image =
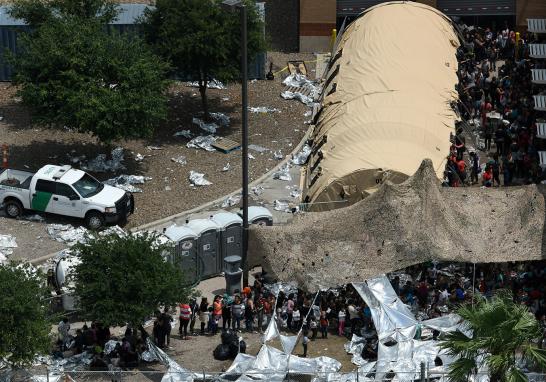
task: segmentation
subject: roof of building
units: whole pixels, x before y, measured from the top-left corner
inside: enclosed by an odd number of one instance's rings
[[[119,9],[120,11],[117,19],[110,24],[117,25],[130,25],[135,24],[138,18],[143,15],[145,9],[150,6],[145,3],[140,3],[137,2],[133,3],[123,3],[119,4]],[[0,26],[22,26],[26,25],[24,21],[20,19],[15,19],[10,17],[8,13],[9,7],[5,2],[3,3],[6,5],[0,6]],[[0,0],[0,5],[3,2]]]

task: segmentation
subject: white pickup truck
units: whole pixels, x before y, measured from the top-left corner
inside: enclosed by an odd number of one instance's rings
[[[4,205],[5,214],[9,217],[15,218],[21,215],[25,209],[30,210],[80,218],[84,218],[88,229],[98,229],[106,223],[121,222],[126,221],[127,217],[134,212],[134,200],[132,194],[118,188],[103,184],[86,172],[66,166],[46,165],[35,173],[12,169],[0,169],[0,205]]]

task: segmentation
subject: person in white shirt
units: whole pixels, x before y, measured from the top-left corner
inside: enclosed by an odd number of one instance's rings
[[[338,315],[338,334],[339,336],[343,336],[344,335],[345,327],[346,312],[344,307],[342,307],[339,312]]]
[[[67,349],[70,342],[70,334],[69,336],[70,324],[68,318],[64,317],[62,321],[59,322],[58,327],[58,336],[59,340],[63,343],[62,348],[63,351]]]

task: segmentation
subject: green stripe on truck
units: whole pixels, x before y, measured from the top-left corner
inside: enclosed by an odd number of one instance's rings
[[[32,200],[31,208],[36,211],[45,212],[46,209],[52,196],[52,193],[39,191],[36,191],[34,196]]]

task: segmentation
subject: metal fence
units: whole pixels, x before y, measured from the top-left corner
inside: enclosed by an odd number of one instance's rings
[[[56,372],[49,370],[48,375],[29,374],[25,379],[19,376],[18,381],[30,381],[65,382],[70,381],[79,382],[83,381],[116,382],[128,381],[143,382],[155,381],[184,382],[214,382],[235,381],[240,378],[245,381],[308,382],[372,382],[395,381],[399,382],[414,381],[424,382],[433,381],[450,381],[446,372],[433,372],[422,366],[420,371],[400,371],[370,372],[355,370],[351,372],[335,372],[318,370],[313,374],[305,374],[292,371],[290,373],[268,370],[259,373],[255,372],[242,374],[219,372],[193,372],[158,370],[139,370],[127,371],[123,370],[111,371],[68,371]],[[529,382],[546,382],[546,374],[536,373],[526,373]],[[488,380],[488,374],[478,373],[470,377],[468,381],[479,381]]]

